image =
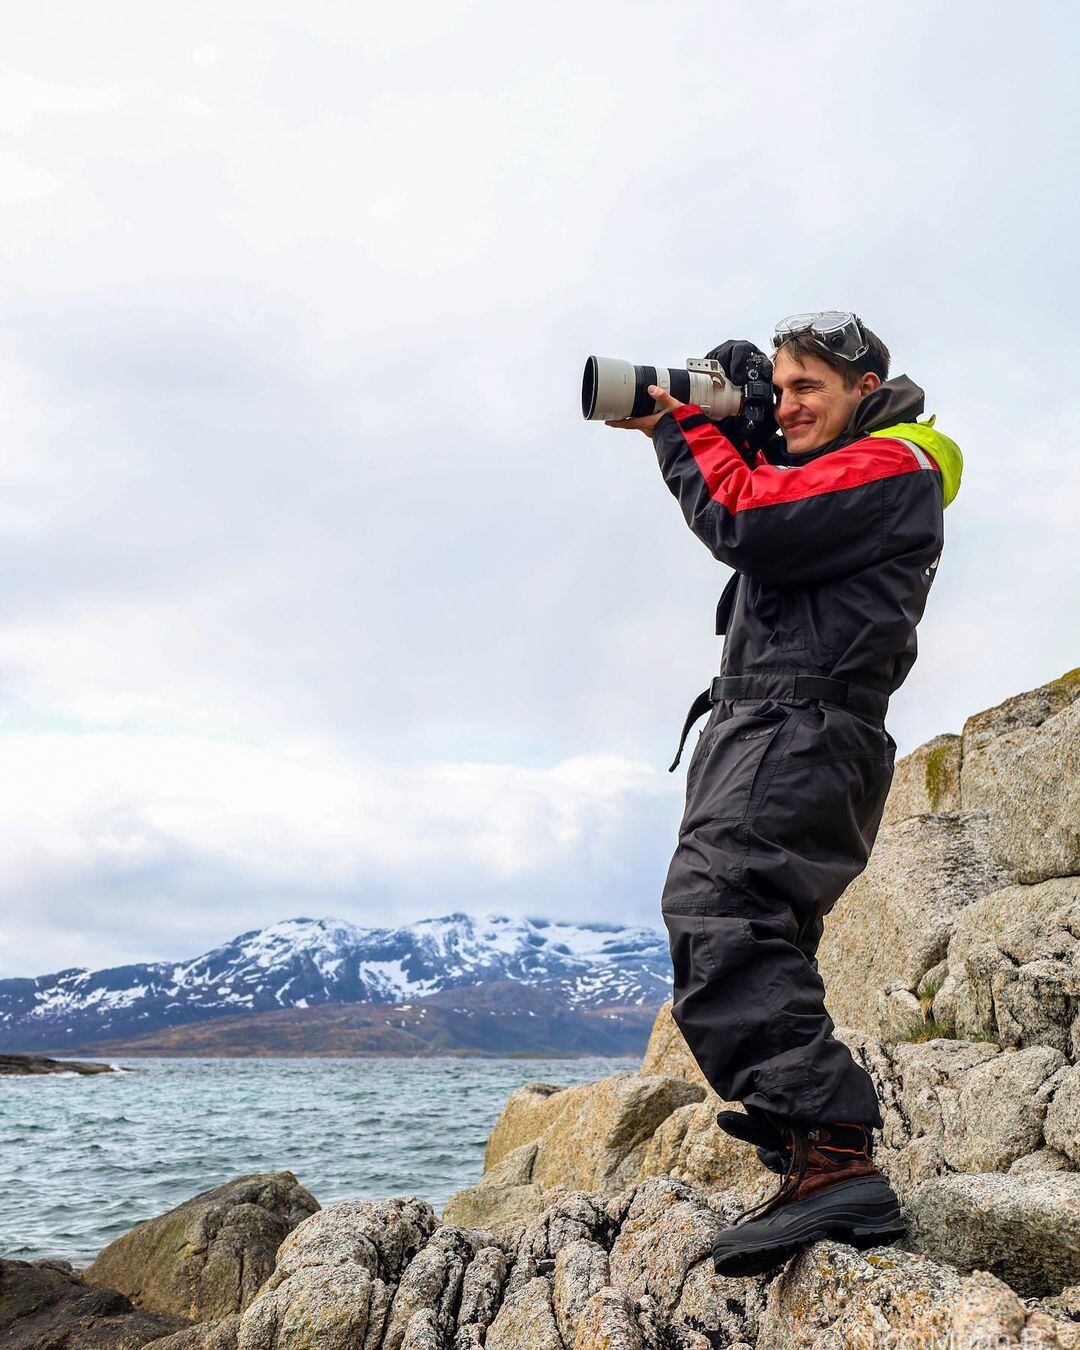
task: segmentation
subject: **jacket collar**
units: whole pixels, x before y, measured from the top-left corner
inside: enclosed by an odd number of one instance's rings
[[[904,374],[887,381],[857,404],[847,428],[836,438],[808,454],[789,456],[783,437],[778,435],[764,450],[768,463],[793,466],[809,462],[825,454],[849,444],[874,431],[901,422],[913,422],[925,409],[925,392]]]

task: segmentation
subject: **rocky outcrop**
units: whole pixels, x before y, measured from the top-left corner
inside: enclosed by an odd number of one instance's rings
[[[884,1124],[875,1155],[905,1204],[925,1182],[951,1173],[1023,1173],[1073,1171],[1080,1163],[1080,1069],[1053,1045],[1035,1045],[1013,1050],[991,1042],[938,1038],[923,1042],[888,1043],[853,1029],[836,1031],[871,1075],[882,1103]],[[518,1089],[503,1112],[515,1122],[509,1137],[498,1122],[491,1136],[517,1145],[486,1173],[479,1184],[455,1195],[442,1212],[445,1221],[487,1224],[511,1240],[532,1217],[556,1200],[560,1188],[592,1189],[600,1174],[603,1194],[613,1194],[625,1181],[667,1176],[748,1204],[764,1196],[776,1182],[746,1146],[717,1130],[715,1112],[730,1105],[696,1084],[701,1098],[675,1108],[627,1158],[638,1174],[629,1179],[627,1164],[603,1174],[596,1161],[583,1158],[582,1148],[560,1152],[558,1134],[543,1129],[544,1114],[532,1118],[537,1135],[528,1140],[528,1116],[520,1108],[535,1093],[533,1088]],[[666,1081],[683,1073],[700,1077],[667,1008],[660,1013],[645,1062],[647,1082]],[[599,1100],[611,1095],[609,1080],[573,1089],[578,1111],[586,1113],[591,1093]],[[528,1174],[543,1152],[545,1185],[530,1184]],[[544,1085],[547,1114],[554,1117],[556,1093]],[[1043,1291],[1051,1287],[1055,1277],[1048,1270]]]
[[[962,738],[955,734],[942,734],[931,739],[898,762],[882,819],[882,829],[917,816],[958,814],[960,810],[960,777],[962,758]]]
[[[1080,1345],[1080,1328],[1063,1305],[1025,1300],[989,1272],[976,1271],[968,1276],[945,1264],[893,1248],[881,1248],[867,1253],[824,1241],[798,1255],[770,1287],[756,1350],[830,1350],[834,1347],[918,1346],[979,1348],[1020,1345],[1073,1350]]]
[[[837,1024],[863,1028],[889,1040],[938,1029],[1003,1038],[1004,1044],[1033,1044],[1048,1031],[1038,1009],[1049,1000],[1058,1006],[1048,1015],[1060,1029],[1080,1011],[1077,892],[1080,869],[1080,669],[968,719],[960,735],[937,737],[899,763],[878,838],[867,870],[848,889],[828,917],[818,955],[830,1012]],[[1006,987],[1001,1020],[991,1010],[993,990]],[[1071,1028],[1052,1042],[1075,1058]]]
[[[569,1170],[585,1189],[614,1188],[637,1176],[643,1149],[659,1125],[677,1109],[702,1099],[706,1091],[681,1077],[626,1072],[614,1075],[596,1083],[548,1093],[541,1104],[531,1107],[512,1135],[507,1132],[507,1119],[514,1120],[518,1103],[512,1097],[492,1134],[486,1154],[495,1164],[520,1142],[536,1140],[540,1143],[531,1176],[538,1185],[562,1184]]]
[[[1021,1294],[1056,1293],[1080,1282],[1080,1174],[1072,1170],[1018,1175],[991,1173],[945,1175],[918,1188],[908,1207],[908,1219],[913,1227],[913,1244],[962,1270],[984,1269],[996,1275]]]
[[[681,1077],[698,1084],[706,1091],[711,1091],[708,1081],[691,1053],[685,1040],[671,1014],[671,1004],[670,999],[661,1009],[655,1020],[642,1063],[641,1072],[645,1074]]]
[[[123,1295],[84,1284],[61,1262],[0,1262],[0,1339],[14,1350],[139,1350],[442,1350],[710,1350],[714,1347],[815,1347],[926,1344],[965,1346],[1019,1344],[1080,1349],[1080,1284],[1075,1280],[1052,1297],[1023,1292],[1033,1261],[1046,1261],[1037,1222],[1051,1228],[1058,1281],[1075,1277],[1076,1231],[1052,1224],[1046,1206],[1050,1190],[1071,1187],[1076,1175],[1040,1177],[1032,1210],[1024,1211],[1021,1188],[998,1174],[989,1187],[1009,1189],[1010,1241],[996,1245],[972,1226],[953,1204],[959,1183],[984,1192],[974,1198],[987,1211],[986,1178],[953,1178],[916,1213],[917,1222],[937,1223],[956,1248],[953,1262],[891,1246],[860,1253],[829,1241],[804,1250],[776,1275],[741,1279],[718,1277],[711,1263],[711,1243],[738,1210],[731,1196],[658,1176],[610,1195],[566,1190],[511,1241],[484,1230],[437,1223],[431,1207],[416,1197],[330,1205],[301,1223],[283,1242],[273,1274],[243,1312],[185,1327],[177,1317],[137,1309]]]
[[[1066,877],[1007,887],[982,897],[959,917],[948,949],[944,979],[929,1003],[928,1014],[939,1024],[950,1026],[957,1035],[990,1039],[1007,1046],[1052,1045],[1073,1061],[1080,1055],[1080,877]]]
[[[866,871],[850,886],[827,919],[818,957],[830,1014],[838,1025],[860,1027],[886,1035],[921,1021],[916,990],[924,974],[946,959],[950,937],[964,909],[1009,879],[989,854],[986,820],[979,816],[916,816],[881,830]],[[914,997],[898,1017],[888,998],[900,989]]]
[[[994,858],[1018,883],[1031,884],[1080,872],[1080,668],[1050,684],[1011,699],[997,707],[969,718],[962,732],[959,811],[985,814],[989,827],[989,845]]]
[[[0,1259],[0,1344],[7,1350],[47,1350],[51,1347],[62,1347],[66,1350],[134,1350],[158,1340],[185,1323],[179,1317],[137,1309],[123,1294],[90,1286],[80,1280],[68,1263],[48,1260],[28,1262]]]
[[[162,1216],[146,1221],[105,1248],[81,1274],[87,1283],[121,1292],[142,1308],[197,1321],[223,1317],[243,1310],[275,1269],[275,1259],[283,1240],[299,1222],[317,1212],[318,1204],[289,1171],[247,1176],[199,1194]]]
[[[23,1076],[30,1075],[63,1074],[93,1075],[118,1071],[117,1066],[107,1063],[72,1060],[59,1060],[40,1055],[20,1054],[0,1054],[0,1076]]]
[[[512,1094],[489,1139],[485,1161],[485,1174],[478,1186],[458,1193],[443,1210],[443,1221],[464,1224],[478,1222],[511,1232],[546,1205],[554,1188],[569,1186],[579,1189],[613,1191],[661,1166],[655,1158],[657,1129],[675,1113],[705,1099],[706,1089],[679,1076],[621,1073],[592,1084],[560,1090],[546,1084],[529,1084]]]
[[[680,1350],[1006,1345],[1080,1348],[1080,931],[1075,796],[1079,677],[1075,674],[969,720],[960,736],[939,737],[901,762],[873,863],[829,918],[822,960],[831,1011],[846,1014],[836,1033],[873,1078],[884,1116],[874,1155],[898,1193],[909,1228],[901,1243],[864,1252],[820,1241],[768,1276],[734,1280],[716,1275],[710,1252],[720,1229],[777,1185],[750,1148],[717,1131],[714,1114],[726,1105],[710,1090],[666,1007],[655,1021],[641,1070],[569,1088],[533,1083],[513,1093],[489,1137],[483,1177],[450,1200],[440,1218],[415,1196],[318,1208],[287,1172],[293,1201],[260,1202],[267,1219],[246,1226],[233,1216],[258,1203],[239,1183],[205,1194],[152,1224],[122,1262],[103,1252],[93,1266],[135,1299],[203,1319],[153,1342],[164,1350]],[[283,1226],[275,1256],[270,1221]]]
[[[239,1332],[240,1316],[235,1314],[225,1318],[202,1323],[151,1343],[155,1350],[237,1350],[237,1340]]]
[[[711,1264],[711,1244],[746,1202],[737,1189],[655,1175],[619,1188],[589,1191],[551,1184],[541,1211],[502,1230],[437,1221],[429,1205],[415,1197],[330,1205],[299,1223],[280,1243],[273,1271],[243,1310],[149,1339],[142,1333],[114,1344],[177,1350],[520,1350],[711,1350],[715,1346],[784,1348],[908,1344],[1023,1344],[1080,1349],[1080,1177],[1070,1159],[1080,1137],[1078,1069],[1050,1047],[1005,1050],[992,1044],[941,1040],[890,1047],[851,1032],[849,1043],[881,1085],[887,1116],[879,1155],[904,1197],[911,1241],[861,1253],[828,1241],[806,1249],[775,1275],[745,1279],[719,1277]],[[653,1040],[651,1069],[673,1068],[684,1056],[663,1015]],[[743,1147],[745,1179],[775,1185]],[[708,1108],[706,1099],[676,1105],[657,1133],[675,1117]],[[496,1159],[495,1172],[527,1146],[504,1134],[510,1153]],[[651,1073],[640,1100],[648,1101],[656,1083],[678,1075]],[[122,1296],[83,1287],[84,1291],[134,1311]],[[112,1340],[71,1340],[55,1344],[112,1345]],[[26,1338],[18,1346],[51,1344]]]
[[[890,1046],[852,1036],[848,1038],[878,1085],[886,1119],[877,1153],[902,1197],[909,1196],[922,1181],[949,1171],[1006,1171],[1045,1148],[1044,1129],[1047,1111],[1064,1079],[1065,1060],[1049,1047],[1034,1047],[1028,1052],[1010,1053],[993,1044],[937,1039],[922,1043],[900,1043]]]
[[[852,1257],[871,1296],[859,1332],[884,1331],[874,1298],[913,1300],[904,1329],[921,1335],[952,1324],[941,1310],[948,1298],[962,1299],[977,1324],[993,1310],[1010,1336],[1041,1334],[1019,1302],[1042,1298],[1050,1315],[1070,1318],[1080,1282],[1080,896],[1076,842],[1077,722],[1080,675],[1076,674],[968,720],[962,735],[937,738],[900,763],[874,860],[828,919],[823,965],[830,1009],[849,1015],[836,1032],[874,1079],[885,1117],[875,1156],[897,1191],[909,1222],[909,1238],[885,1258]],[[559,1188],[592,1191],[594,1204],[616,1205],[620,1185],[688,1187],[709,1210],[760,1200],[777,1184],[748,1148],[716,1130],[715,1113],[723,1107],[690,1055],[667,1007],[658,1016],[642,1065],[641,1084],[682,1080],[698,1089],[697,1098],[672,1105],[614,1166],[576,1126],[616,1091],[631,1100],[626,1076],[561,1091],[549,1084],[530,1084],[514,1094],[492,1132],[482,1181],[452,1198],[443,1216],[491,1226],[510,1242],[560,1200]],[[574,1287],[596,1300],[595,1317],[622,1327],[647,1289],[614,1281],[621,1295],[604,1294],[601,1256],[581,1253],[587,1272]],[[724,1327],[724,1335],[756,1344],[793,1344],[763,1316],[755,1325]],[[555,1295],[530,1284],[528,1298],[536,1316]],[[1053,839],[1045,857],[1036,853],[1039,832]],[[883,1283],[866,1275],[868,1268],[893,1272]],[[572,1147],[554,1124],[565,1117]]]
[[[512,1350],[710,1350],[717,1346],[773,1348],[935,1344],[963,1346],[1020,1344],[1080,1348],[1080,1286],[1051,1299],[1023,1294],[985,1267],[969,1272],[925,1254],[885,1246],[862,1253],[825,1241],[799,1254],[776,1276],[738,1279],[719,1277],[711,1264],[711,1244],[735,1212],[730,1198],[661,1176],[606,1196],[571,1190],[534,1218],[511,1243],[482,1230],[437,1224],[430,1208],[416,1198],[329,1206],[299,1226],[285,1243],[274,1276],[243,1314],[154,1341],[155,1350]],[[1058,1245],[1064,1255],[1070,1239],[1063,1235]]]

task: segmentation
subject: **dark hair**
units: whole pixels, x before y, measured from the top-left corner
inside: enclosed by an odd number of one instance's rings
[[[778,350],[785,350],[801,365],[807,357],[815,357],[840,372],[846,387],[853,387],[863,373],[874,372],[883,382],[888,376],[890,354],[883,342],[860,321],[860,326],[870,349],[856,361],[851,361],[830,351],[816,340],[810,332],[799,332],[786,339]]]

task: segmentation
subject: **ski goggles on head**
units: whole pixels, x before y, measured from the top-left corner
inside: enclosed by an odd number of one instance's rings
[[[868,352],[869,345],[854,313],[835,311],[796,314],[782,320],[776,326],[772,340],[775,350],[793,336],[805,334],[822,346],[826,351],[849,361],[856,361]]]

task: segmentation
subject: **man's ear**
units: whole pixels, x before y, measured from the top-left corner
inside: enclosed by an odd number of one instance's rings
[[[862,398],[873,392],[881,386],[882,382],[879,376],[874,372],[866,372],[861,377],[858,383],[860,398]]]

